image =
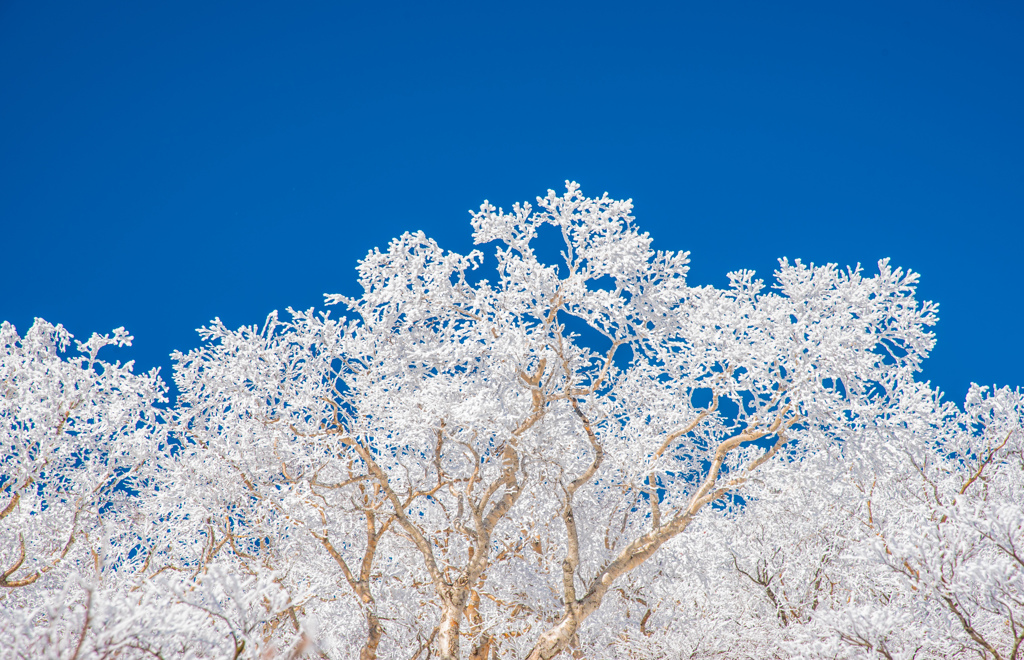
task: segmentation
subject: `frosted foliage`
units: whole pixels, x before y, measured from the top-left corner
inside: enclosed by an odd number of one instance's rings
[[[0,521],[1,620],[16,657],[373,658],[509,659],[514,658],[1016,658],[1024,638],[1024,441],[1021,392],[973,386],[963,410],[914,377],[933,346],[937,306],[914,298],[918,276],[880,261],[876,272],[782,259],[769,287],[749,271],[733,272],[726,290],[687,283],[688,253],[657,251],[633,221],[631,202],[587,197],[573,184],[505,212],[485,202],[471,217],[477,249],[465,255],[445,251],[423,233],[406,233],[359,262],[360,296],[327,295],[344,313],[290,310],[234,331],[218,320],[201,329],[202,346],[173,356],[177,401],[169,407],[157,373],[140,376],[95,357],[102,345],[129,342],[123,329],[78,346],[82,357],[61,357],[71,337],[41,320],[22,338],[3,325],[2,408],[5,449]]]
[[[122,534],[118,527],[105,528],[100,519],[101,509],[112,511],[102,519],[111,519],[128,509],[124,490],[149,477],[143,465],[151,453],[159,416],[153,404],[163,401],[163,385],[154,372],[140,377],[131,373],[131,365],[109,364],[97,359],[97,352],[106,345],[129,346],[132,338],[121,327],[110,336],[94,335],[87,343],[76,342],[79,356],[65,360],[58,355],[70,344],[71,336],[61,327],[37,321],[23,339],[5,322],[0,328],[0,437],[2,444],[0,490],[2,494],[0,552],[19,559],[18,569],[3,573],[0,584],[11,587],[24,586],[75,562],[80,549],[103,553],[111,537]]]

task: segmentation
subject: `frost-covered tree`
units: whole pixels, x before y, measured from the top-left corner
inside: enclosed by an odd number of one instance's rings
[[[973,387],[963,413],[924,386],[904,390],[902,405],[914,414],[889,419],[832,447],[780,466],[770,481],[754,484],[745,493],[750,501],[720,516],[703,518],[692,533],[669,549],[676,575],[659,592],[662,620],[654,616],[655,642],[693,649],[692,657],[763,658],[1018,658],[1021,654],[1021,606],[1024,593],[1021,545],[1024,541],[1024,465],[1021,461],[1023,400],[1020,392]],[[693,610],[715,610],[715,645],[679,626]],[[727,557],[709,560],[715,548],[727,549]]]
[[[91,648],[124,649],[197,657],[313,654],[333,658],[591,658],[928,656],[971,651],[1007,659],[1019,652],[1021,629],[1021,396],[1013,391],[973,392],[963,412],[913,377],[932,346],[936,306],[915,300],[916,275],[880,262],[877,273],[782,260],[770,289],[750,271],[731,273],[729,289],[689,285],[686,253],[656,251],[631,217],[631,202],[586,197],[571,183],[566,191],[503,211],[485,203],[472,217],[475,241],[494,246],[494,276],[483,277],[484,252],[450,253],[421,233],[404,235],[360,262],[358,297],[326,296],[346,313],[293,311],[235,331],[214,320],[197,350],[175,354],[176,406],[105,432],[115,448],[137,436],[146,456],[144,470],[128,459],[116,475],[145,474],[145,485],[113,488],[119,507],[97,509],[88,529],[113,528],[110,609],[138,602],[117,640],[94,629]],[[22,627],[61,626],[80,648],[87,636],[75,614],[52,609]],[[35,404],[23,396],[8,414],[13,419]],[[162,604],[170,614],[162,624],[151,612]]]
[[[131,364],[107,363],[97,353],[107,345],[130,345],[132,338],[121,327],[108,336],[93,335],[86,343],[77,342],[78,357],[62,358],[73,338],[63,327],[38,320],[22,338],[8,322],[0,325],[0,584],[0,601],[7,646],[31,656],[30,648],[58,648],[65,642],[75,649],[95,621],[93,593],[112,581],[118,581],[126,570],[127,550],[135,545],[133,529],[137,500],[132,493],[153,483],[151,459],[157,454],[163,427],[160,405],[166,388],[155,373],[134,375]],[[67,617],[44,614],[57,610],[66,611]]]
[[[3,525],[0,549],[5,557],[0,586],[11,589],[32,585],[45,576],[90,556],[96,570],[101,570],[109,539],[121,533],[115,525],[104,530],[98,523],[101,509],[117,509],[120,513],[130,509],[129,487],[146,474],[140,472],[154,449],[153,440],[161,416],[155,405],[164,401],[164,387],[155,372],[141,376],[132,373],[131,366],[101,361],[96,354],[106,345],[130,345],[132,338],[121,328],[106,336],[93,335],[88,342],[76,344],[81,357],[61,359],[72,338],[63,327],[37,321],[23,338],[7,322],[0,326],[0,418],[3,452],[0,456],[0,521]]]

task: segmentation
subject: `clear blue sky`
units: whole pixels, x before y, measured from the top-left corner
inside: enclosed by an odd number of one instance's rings
[[[883,256],[923,274],[920,294],[942,304],[937,347],[923,374],[960,402],[969,382],[1024,385],[1024,278],[1021,274],[1024,209],[1024,5],[1019,2],[828,2],[578,3],[74,2],[0,1],[0,315],[25,331],[35,315],[64,324],[80,338],[123,325],[136,335],[136,346],[109,355],[169,374],[169,351],[197,345],[194,329],[218,315],[232,326],[260,322],[272,308],[320,306],[323,292],[355,292],[355,260],[405,230],[423,229],[453,250],[470,249],[469,214],[484,198],[505,206],[577,179],[586,193],[635,199],[637,218],[660,248],[692,251],[691,282],[724,285],[726,271],[750,267],[769,277],[778,256],[869,267]]]

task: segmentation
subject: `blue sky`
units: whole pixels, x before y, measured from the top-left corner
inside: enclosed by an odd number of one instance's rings
[[[169,373],[169,351],[197,345],[194,329],[218,315],[230,326],[261,322],[272,308],[321,306],[324,292],[354,293],[356,259],[404,231],[422,229],[452,250],[470,250],[469,214],[485,198],[504,207],[577,179],[587,194],[635,199],[637,220],[660,248],[692,251],[691,283],[725,285],[727,271],[749,267],[768,277],[779,256],[868,267],[883,257],[922,273],[921,296],[941,303],[937,347],[923,374],[960,402],[969,382],[1024,385],[1022,244],[1024,239],[1024,5],[1015,2],[841,3],[400,3],[36,2],[5,0],[0,11],[0,316],[24,331],[36,315],[65,325],[80,338],[124,325],[136,336],[135,347],[108,355]]]

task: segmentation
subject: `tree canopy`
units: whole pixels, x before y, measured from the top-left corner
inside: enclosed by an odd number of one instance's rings
[[[131,343],[124,329],[77,344],[78,356],[63,357],[71,339],[64,329],[39,320],[22,337],[6,322],[0,331],[0,462],[0,620],[11,657],[265,657],[502,659],[509,658],[1020,658],[1024,629],[1024,397],[1019,389],[974,387],[960,408],[914,377],[933,345],[937,305],[914,298],[918,275],[881,261],[875,271],[781,260],[770,286],[749,271],[732,272],[726,290],[687,283],[688,253],[656,251],[633,219],[631,201],[585,197],[574,182],[506,212],[485,202],[471,217],[475,243],[493,248],[493,270],[483,251],[452,254],[422,233],[406,233],[359,263],[360,296],[326,295],[331,311],[293,310],[232,331],[217,319],[201,330],[202,346],[173,356],[177,400],[169,405],[161,378],[97,357],[104,345]]]

